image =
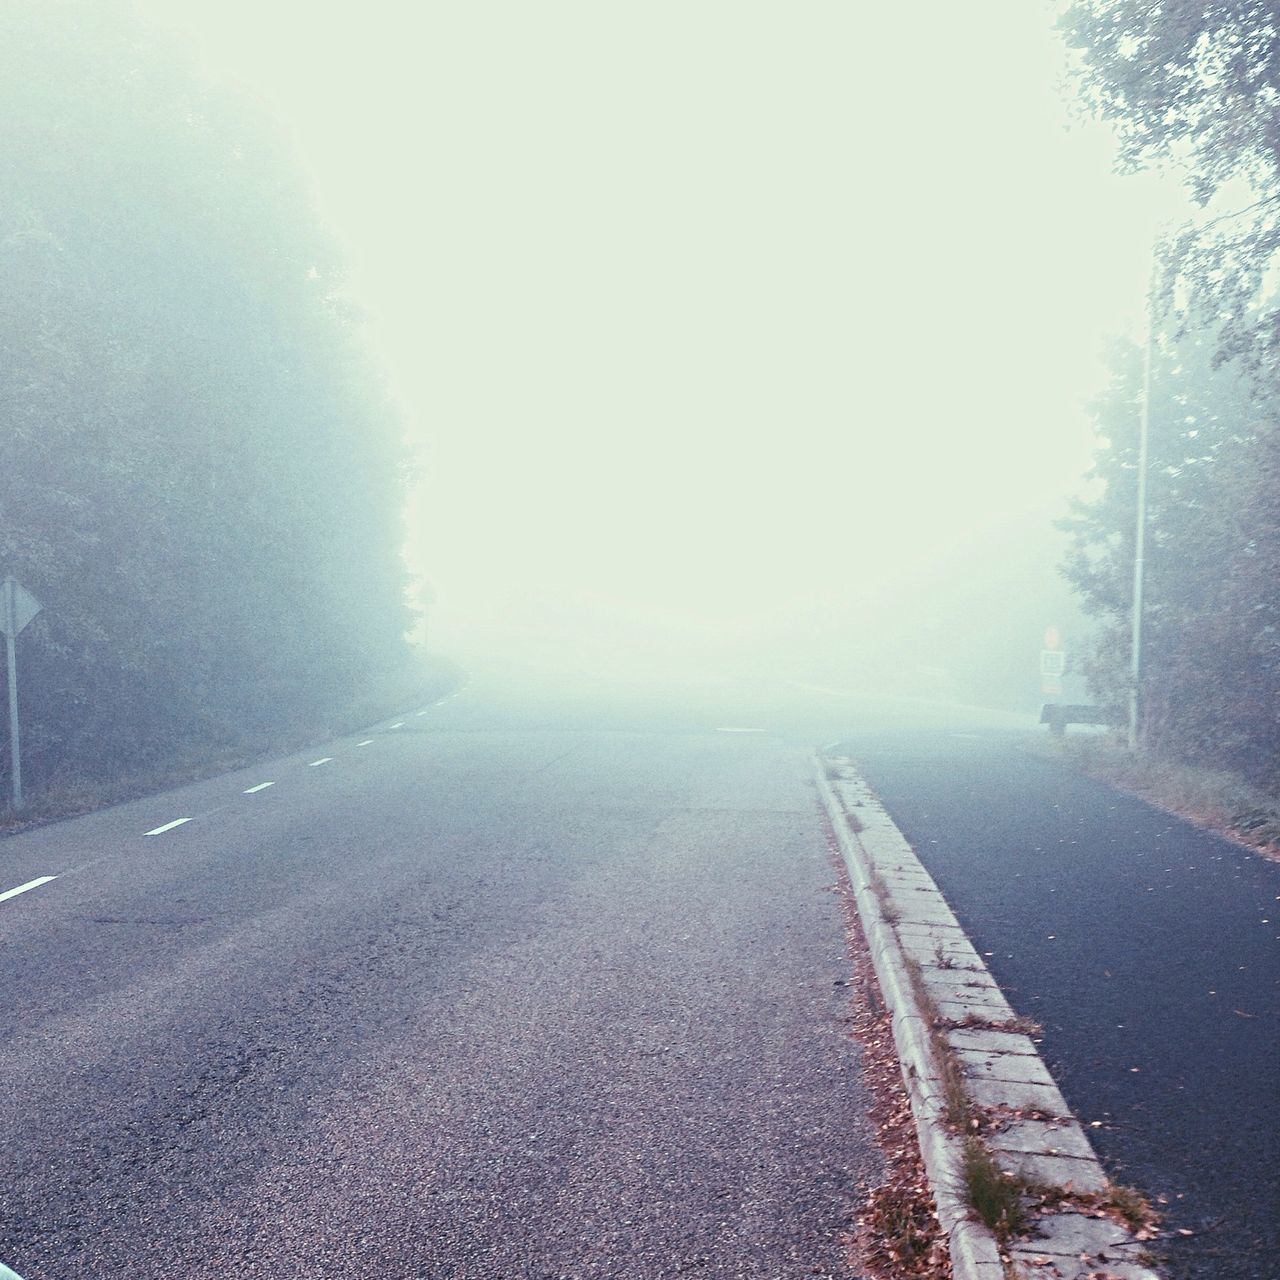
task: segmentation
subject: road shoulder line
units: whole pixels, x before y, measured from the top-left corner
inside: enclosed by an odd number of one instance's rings
[[[1104,1192],[1110,1185],[1084,1132],[1072,1114],[1029,1037],[1018,1029],[1017,1019],[934,882],[875,795],[847,758],[815,756],[816,783],[851,879],[862,924],[886,1006],[891,1010],[894,1039],[939,1220],[949,1241],[954,1280],[999,1280],[1026,1274],[1049,1280],[1072,1280],[1083,1268],[1121,1280],[1158,1280],[1144,1263],[1145,1245],[1108,1218],[1083,1218],[1078,1211],[1046,1212],[1035,1221],[1038,1236],[1011,1240],[1003,1252],[993,1232],[973,1214],[965,1196],[964,1139],[948,1121],[944,1079],[932,1042],[931,1022],[917,995],[917,981],[952,1029],[943,1032],[973,1102],[1011,1117],[986,1138],[993,1156],[1005,1171],[1084,1194]],[[1069,1257],[1057,1242],[1068,1236],[1074,1251]]]

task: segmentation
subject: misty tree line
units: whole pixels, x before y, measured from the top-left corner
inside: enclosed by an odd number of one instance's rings
[[[1280,786],[1280,304],[1273,284],[1280,244],[1280,18],[1270,0],[1208,6],[1199,0],[1074,0],[1062,20],[1068,42],[1079,52],[1084,89],[1092,107],[1119,125],[1123,163],[1131,169],[1171,162],[1183,166],[1192,195],[1204,205],[1223,192],[1248,191],[1226,218],[1182,230],[1164,245],[1153,362],[1143,692],[1145,746],[1185,762],[1232,768],[1266,786]],[[1128,698],[1142,352],[1129,344],[1114,351],[1111,385],[1093,408],[1101,439],[1096,466],[1097,496],[1079,504],[1069,524],[1074,539],[1066,575],[1104,625],[1088,671],[1096,693],[1118,707]]]
[[[214,89],[119,4],[102,0],[11,0],[0,9],[0,383],[3,471],[0,480],[0,567],[40,597],[45,610],[20,639],[25,768],[37,783],[87,776],[110,777],[163,765],[177,752],[232,750],[324,726],[406,663],[404,578],[401,556],[402,430],[382,383],[363,352],[356,318],[343,300],[342,268],[291,160],[254,110],[238,98]]]

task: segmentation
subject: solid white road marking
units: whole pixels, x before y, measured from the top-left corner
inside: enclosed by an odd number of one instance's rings
[[[268,781],[256,785],[245,790],[242,794],[253,794],[275,785],[274,781]],[[0,1280],[4,1280],[1,1276]]]
[[[193,820],[189,817],[183,817],[146,832],[145,835],[152,836],[162,834],[188,822]]]
[[[333,758],[331,757],[324,757],[311,762],[308,767],[316,767],[331,762]]]
[[[374,739],[367,739],[357,743],[356,746],[361,747],[373,744]]]
[[[59,877],[53,875],[47,875],[28,882],[13,889],[0,893],[0,902],[9,899],[54,880]],[[6,1269],[0,1263],[0,1280],[4,1280]]]
[[[23,1280],[18,1274],[0,1262],[0,1280]]]

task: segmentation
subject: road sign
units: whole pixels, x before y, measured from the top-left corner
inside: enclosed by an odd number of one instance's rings
[[[1066,653],[1059,647],[1060,642],[1056,628],[1051,627],[1046,631],[1045,646],[1040,653],[1041,693],[1053,697],[1060,696],[1063,691],[1062,678],[1065,672]]]
[[[0,632],[15,638],[34,618],[42,610],[39,601],[11,576],[7,576],[0,586]]]
[[[6,638],[7,676],[10,740],[10,756],[13,808],[20,809],[23,804],[21,771],[19,715],[17,688],[16,638],[40,611],[41,606],[38,600],[9,575],[0,586],[0,627]]]

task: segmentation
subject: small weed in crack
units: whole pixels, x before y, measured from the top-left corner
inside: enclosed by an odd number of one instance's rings
[[[963,1173],[968,1201],[981,1220],[990,1228],[1002,1244],[1012,1237],[1025,1233],[1029,1224],[1027,1197],[1031,1189],[1030,1184],[1017,1175],[1001,1169],[984,1142],[978,1137],[970,1136],[965,1139],[963,1158]]]

